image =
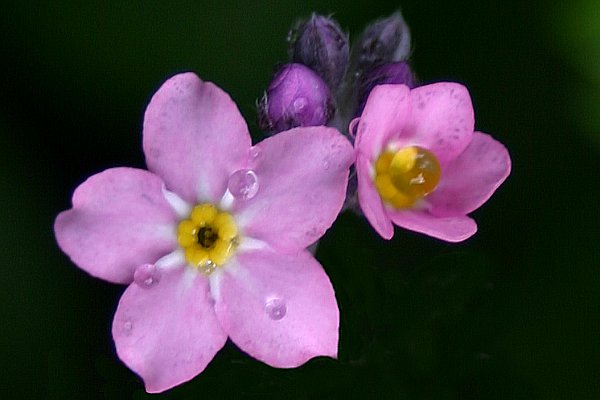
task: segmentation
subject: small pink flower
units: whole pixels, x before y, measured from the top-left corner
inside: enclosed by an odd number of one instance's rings
[[[332,285],[320,264],[305,248],[322,236],[335,219],[343,204],[352,152],[350,143],[334,129],[325,127],[300,128],[278,134],[252,147],[247,126],[236,106],[227,94],[211,83],[203,82],[193,73],[184,73],[169,79],[152,98],[144,117],[143,147],[149,171],[130,168],[112,168],[91,177],[78,187],[73,196],[73,208],[58,215],[54,228],[59,245],[80,268],[101,279],[129,285],[121,298],[114,318],[112,331],[118,355],[125,364],[143,378],[147,392],[160,392],[189,380],[203,371],[228,338],[249,355],[275,367],[295,367],[316,356],[337,357],[339,313]]]
[[[504,146],[486,134],[474,131],[474,113],[469,93],[465,87],[456,83],[443,82],[411,89],[404,85],[381,85],[373,88],[360,119],[352,122],[351,130],[356,130],[355,148],[359,203],[368,221],[383,238],[391,239],[394,233],[393,224],[450,242],[462,241],[473,235],[477,229],[476,223],[467,214],[480,207],[509,175],[511,166],[509,154]]]

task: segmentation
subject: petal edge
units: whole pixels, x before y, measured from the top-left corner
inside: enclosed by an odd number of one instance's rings
[[[251,356],[274,367],[283,368],[292,368],[303,364],[313,357],[322,356],[337,357],[339,328],[339,312],[333,288],[321,265],[306,251],[301,251],[297,255],[281,254],[266,250],[241,253],[237,259],[237,268],[225,271],[220,280],[219,296],[216,300],[215,310],[221,324],[235,344]]]
[[[229,175],[245,162],[251,141],[246,123],[236,105],[228,94],[212,83],[203,81],[193,73],[181,73],[167,80],[153,96],[145,112],[143,128],[143,146],[148,169],[163,178],[168,189],[176,193],[191,204],[203,201],[217,203],[225,192]]]
[[[334,222],[342,207],[345,197],[349,171],[353,158],[353,151],[350,142],[335,129],[326,127],[304,127],[282,132],[264,140],[253,147],[260,154],[255,161],[253,169],[258,178],[259,186],[257,194],[249,200],[240,200],[234,207],[240,228],[247,236],[264,241],[281,251],[296,252],[307,247],[319,239]]]
[[[91,176],[74,191],[72,202],[74,207],[57,215],[54,225],[55,236],[60,247],[71,259],[78,266],[93,276],[115,283],[130,283],[133,279],[133,273],[136,266],[147,263],[153,263],[161,257],[171,252],[177,246],[174,228],[176,216],[165,199],[162,192],[163,184],[159,177],[147,171],[133,168],[112,168]]]
[[[202,372],[220,349],[224,346],[227,336],[220,327],[215,314],[207,280],[197,272],[184,268],[164,271],[159,283],[151,288],[143,288],[134,283],[128,287],[121,298],[113,321],[112,332],[118,356],[128,367],[141,376],[149,393],[158,393],[190,380]]]

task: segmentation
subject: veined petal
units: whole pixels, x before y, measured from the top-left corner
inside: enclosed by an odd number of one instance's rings
[[[94,276],[116,283],[130,283],[133,279],[134,269],[141,264],[153,263],[176,248],[177,244],[174,228],[177,217],[162,194],[163,183],[159,177],[147,171],[130,168],[112,168],[90,177],[75,190],[72,201],[73,208],[60,213],[56,219],[54,229],[59,246],[78,266]]]
[[[427,201],[431,204],[430,212],[437,216],[451,216],[464,215],[476,209],[489,199],[494,192],[510,174],[511,162],[507,149],[500,143],[488,135],[480,132],[474,132],[472,140],[466,150],[447,165],[442,172],[442,178],[436,190],[427,197]]]
[[[356,164],[356,168],[358,183],[358,197],[360,206],[365,216],[374,229],[385,239],[389,240],[393,237],[394,229],[391,220],[387,215],[381,198],[375,187],[370,175],[370,171],[369,162],[365,156],[358,154]]]
[[[459,242],[467,239],[477,232],[477,226],[474,220],[467,216],[439,217],[430,214],[426,211],[416,210],[408,210],[396,211],[388,210],[388,214],[394,223],[403,228],[428,235],[449,242]]]
[[[449,82],[441,82],[415,88],[410,91],[411,114],[397,142],[399,147],[410,146],[419,146],[433,152],[442,166],[457,157],[467,146],[471,140],[474,127],[474,112],[469,92],[463,85]]]
[[[176,193],[191,204],[203,201],[216,203],[226,191],[229,174],[240,167],[245,161],[251,141],[247,126],[237,107],[228,94],[210,82],[203,82],[194,73],[184,73],[175,76],[165,82],[155,94],[147,107],[144,119],[144,131],[143,146],[148,168],[163,178],[168,189]]]
[[[356,135],[355,147],[359,153],[363,154],[370,160],[375,160],[383,150],[391,139],[396,137],[404,131],[404,127],[410,115],[411,110],[411,106],[409,98],[409,88],[405,85],[392,85],[386,84],[376,86],[370,93],[359,122]]]
[[[236,203],[236,220],[245,235],[261,240],[280,250],[294,252],[305,248],[320,238],[335,220],[344,202],[349,170],[353,156],[352,146],[346,138],[333,128],[321,127],[306,127],[293,129],[265,139],[253,148],[260,153],[253,168],[258,180],[259,188],[255,196],[247,200],[241,200]]]
[[[200,374],[226,342],[227,336],[220,326],[215,314],[206,276],[186,268],[164,270],[159,283],[150,288],[144,288],[135,283],[130,285],[124,293],[119,303],[113,322],[112,332],[119,358],[131,369],[141,376],[149,393],[161,392],[187,381]]]
[[[294,255],[277,253],[268,250],[246,251],[238,255],[235,268],[225,269],[220,277],[215,309],[221,325],[236,345],[253,357],[274,367],[285,368],[296,367],[317,356],[337,357],[339,320],[339,313],[332,285],[320,264],[305,250]]]

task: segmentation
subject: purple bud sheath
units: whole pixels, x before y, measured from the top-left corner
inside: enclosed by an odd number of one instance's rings
[[[404,84],[412,89],[415,85],[414,77],[411,69],[407,62],[397,62],[380,65],[364,73],[361,78],[358,84],[358,98],[360,102],[355,115],[357,116],[361,114],[367,99],[371,91],[376,85],[385,84]]]
[[[290,55],[293,62],[301,63],[309,67],[319,74],[324,81],[328,84],[331,90],[335,91],[345,75],[349,60],[349,43],[348,36],[341,29],[338,23],[334,20],[314,13],[310,18],[291,31],[288,37],[290,42]]]
[[[376,21],[366,28],[353,48],[352,61],[354,71],[359,75],[377,66],[382,64],[407,60],[410,53],[410,31],[400,12],[395,12],[391,16]]]
[[[263,131],[272,134],[300,126],[311,126],[326,125],[333,113],[334,109],[330,91],[325,82],[311,69],[301,64],[286,64],[276,73],[265,94],[258,105],[259,125]]]

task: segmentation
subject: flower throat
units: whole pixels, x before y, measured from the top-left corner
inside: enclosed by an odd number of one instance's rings
[[[219,266],[223,265],[232,255],[238,243],[238,229],[231,214],[219,210],[213,205],[209,203],[195,205],[188,219],[181,221],[178,226],[178,243],[184,251],[186,260],[190,266],[209,274]]]
[[[375,185],[382,199],[396,209],[410,208],[419,200],[435,190],[440,179],[441,171],[439,163],[434,154],[423,148],[415,146],[409,146],[395,152],[389,151],[382,153],[375,163]]]

